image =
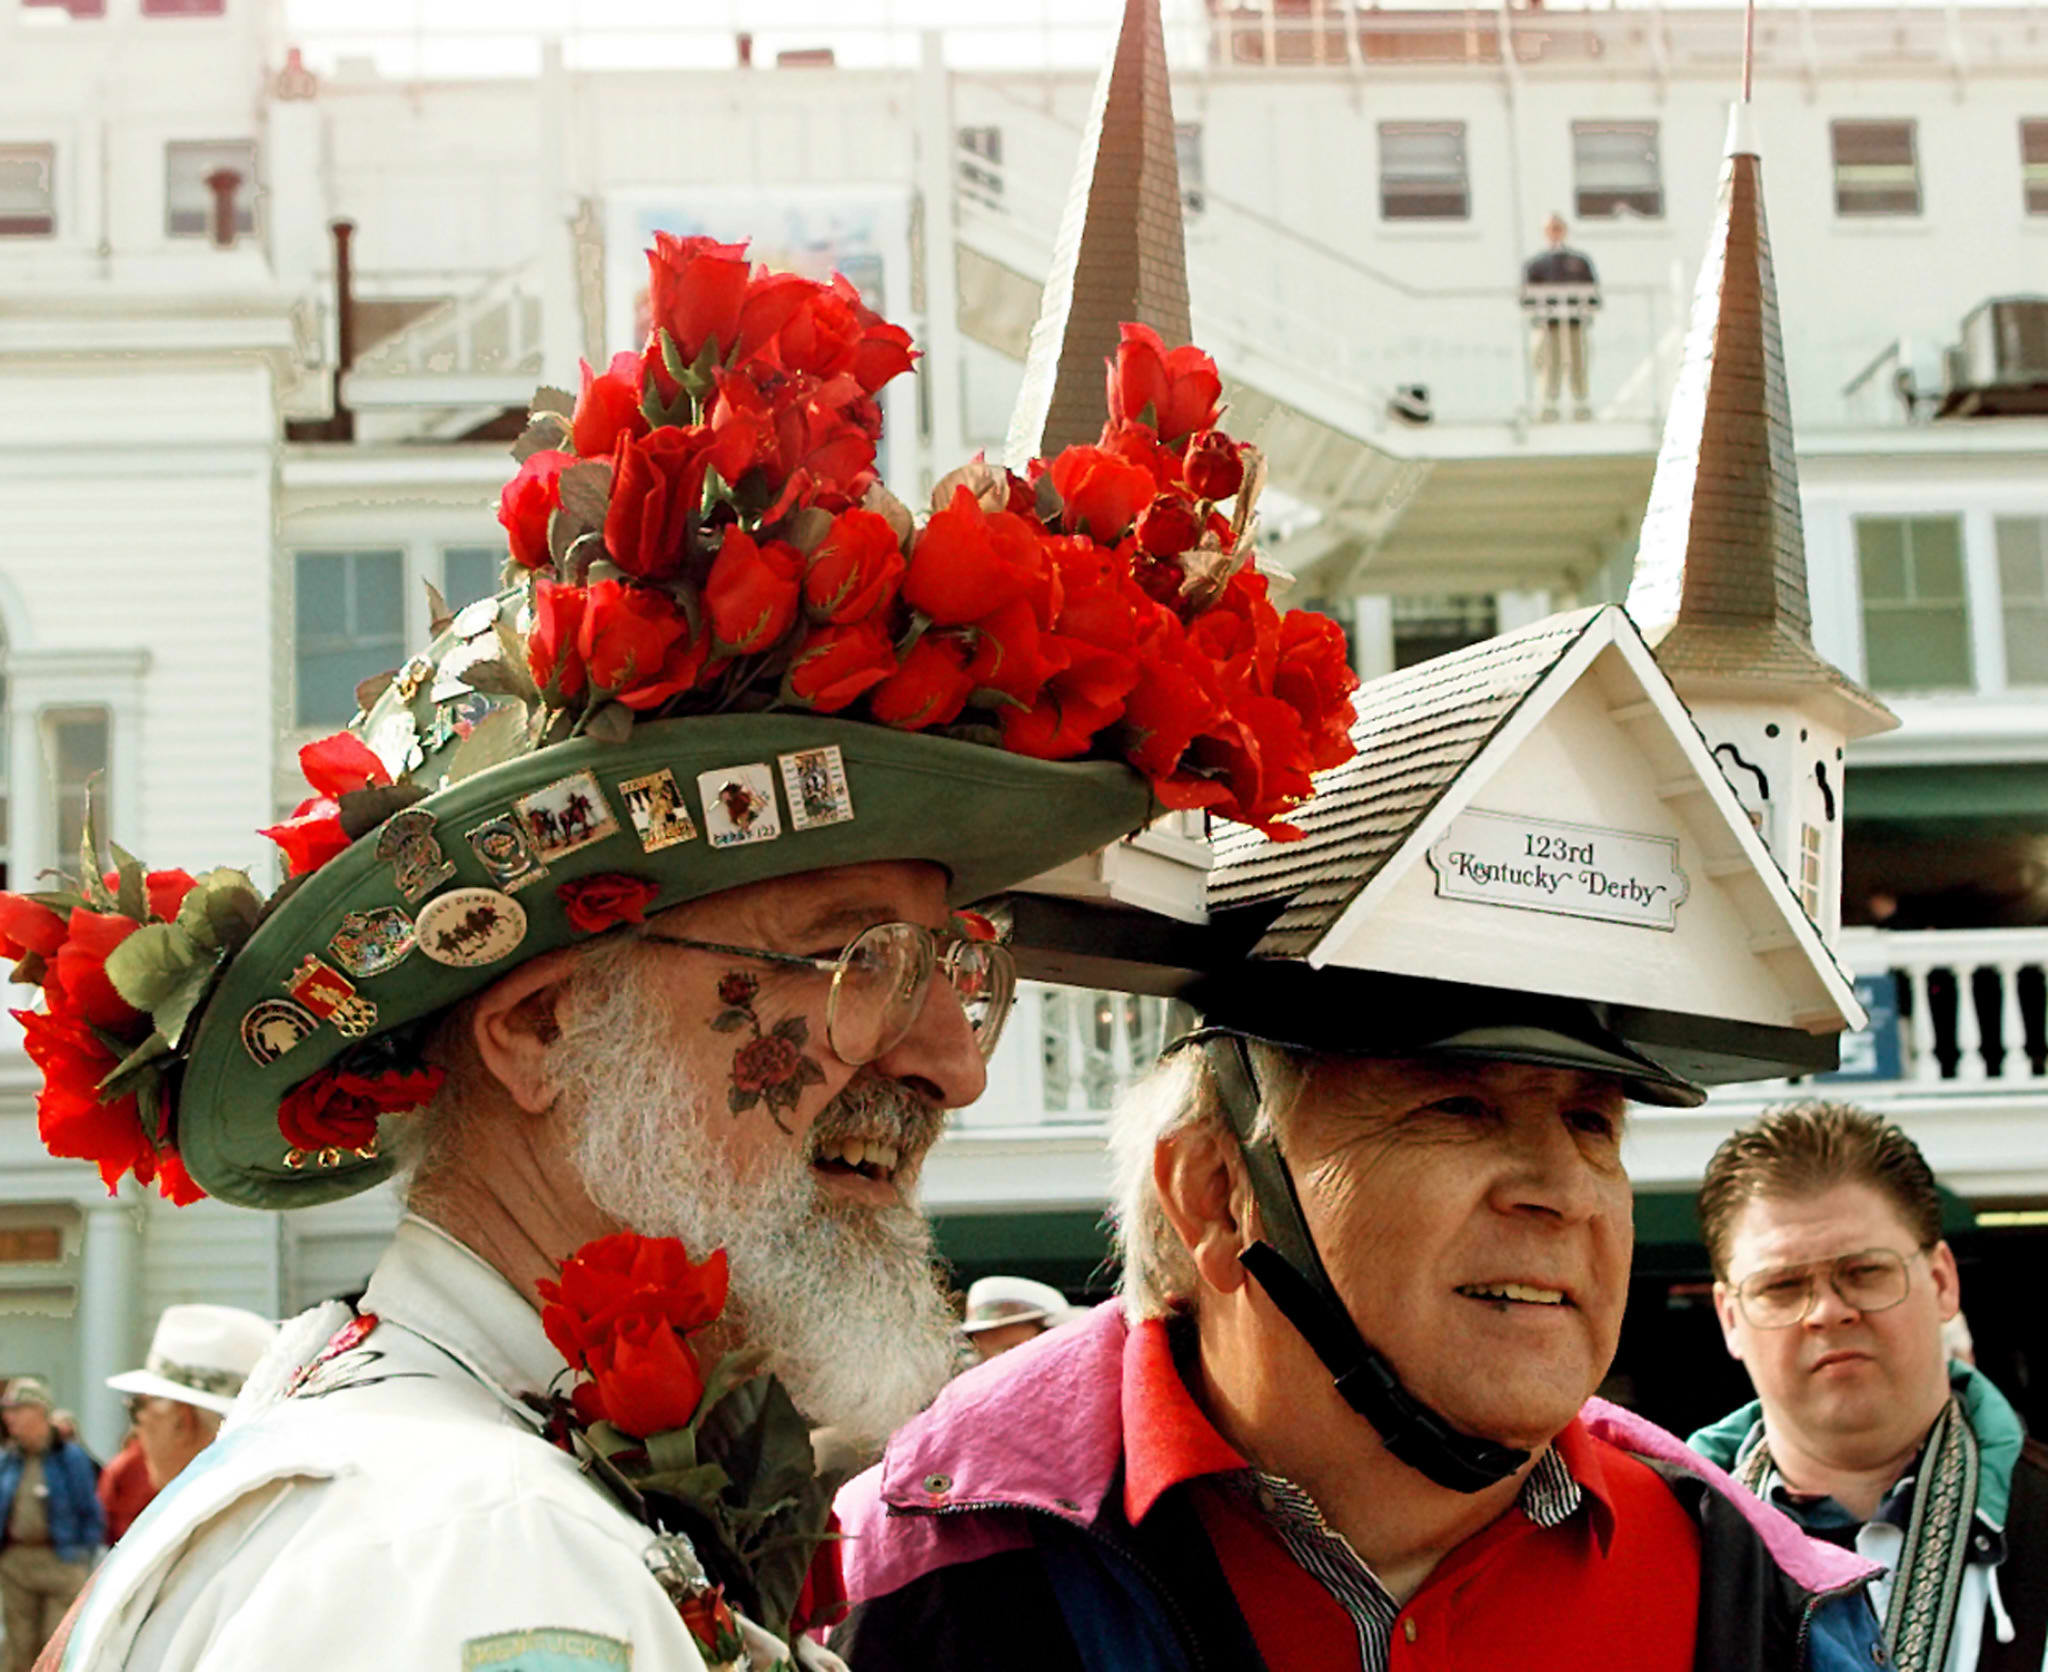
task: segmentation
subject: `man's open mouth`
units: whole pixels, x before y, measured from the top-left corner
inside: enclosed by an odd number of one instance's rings
[[[827,1140],[818,1145],[812,1164],[825,1173],[835,1175],[854,1174],[883,1183],[894,1183],[900,1153],[895,1146],[882,1139],[837,1138]]]
[[[1456,1292],[1469,1298],[1498,1303],[1503,1305],[1511,1303],[1552,1307],[1569,1307],[1572,1303],[1563,1291],[1518,1282],[1459,1285]]]

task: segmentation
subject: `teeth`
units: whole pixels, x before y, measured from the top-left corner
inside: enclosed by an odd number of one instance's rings
[[[843,1139],[826,1141],[818,1147],[819,1162],[839,1161],[851,1168],[867,1168],[874,1176],[887,1177],[892,1175],[901,1155],[896,1147],[882,1140]]]
[[[1495,1298],[1547,1305],[1558,1305],[1564,1303],[1563,1291],[1515,1283],[1500,1284],[1464,1286],[1460,1292],[1480,1298]]]
[[[844,1141],[841,1152],[843,1159],[850,1165],[858,1167],[866,1157],[866,1146],[862,1141],[856,1139]]]
[[[893,1172],[897,1164],[899,1154],[895,1148],[887,1145],[870,1144],[867,1149],[867,1157],[869,1162],[884,1172]]]

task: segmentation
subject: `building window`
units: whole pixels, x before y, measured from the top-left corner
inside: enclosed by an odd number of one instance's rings
[[[956,133],[957,149],[956,165],[960,187],[969,195],[992,204],[999,203],[1004,191],[1002,129],[995,125],[961,126]]]
[[[1434,123],[1383,123],[1379,125],[1381,215],[1386,220],[1464,220],[1470,215],[1465,150],[1465,125],[1461,122]]]
[[[22,0],[23,9],[33,20],[37,13],[47,14],[62,13],[72,19],[83,20],[100,18],[105,15],[105,0]]]
[[[500,588],[501,573],[507,554],[503,547],[485,546],[455,546],[444,549],[442,589],[444,601],[451,610],[459,610],[469,603],[496,595]]]
[[[1175,127],[1177,165],[1183,208],[1186,214],[1201,214],[1206,202],[1202,124],[1198,122],[1178,122]]]
[[[49,236],[55,232],[54,175],[55,146],[47,144],[12,144],[0,146],[0,237],[26,237]]]
[[[1664,212],[1658,123],[1654,121],[1575,121],[1572,125],[1577,216],[1582,219],[1628,216],[1661,218]]]
[[[1499,629],[1496,599],[1491,595],[1446,595],[1442,596],[1395,596],[1391,601],[1393,665],[1399,670],[1493,637]]]
[[[241,237],[255,231],[256,145],[248,141],[217,142],[172,142],[166,146],[166,235],[173,238],[208,237],[212,232],[215,198],[208,179],[222,169],[234,172],[241,178],[235,192],[235,233]]]
[[[404,553],[392,549],[364,551],[301,551],[295,554],[294,600],[296,661],[294,720],[301,727],[345,725],[357,710],[355,687],[364,680],[399,665],[405,654],[403,591]]]
[[[1800,853],[1798,890],[1801,902],[1809,918],[1817,924],[1822,921],[1823,887],[1823,846],[1821,831],[1812,824],[1802,824],[1800,832]]]
[[[1855,521],[1861,587],[1867,683],[1881,691],[1905,692],[1969,688],[1973,686],[1960,517],[1859,517]]]
[[[223,16],[225,11],[225,0],[142,0],[142,14],[146,17],[192,17]]]
[[[39,716],[45,762],[50,785],[53,849],[46,857],[52,869],[74,872],[78,866],[89,795],[93,804],[97,827],[102,834],[110,828],[111,816],[107,794],[111,725],[110,712],[102,706],[46,708]]]
[[[1918,215],[1921,211],[1915,128],[1913,120],[1838,120],[1831,123],[1836,209],[1841,216]]]
[[[2048,686],[2048,517],[2001,518],[1995,520],[2008,685]]]
[[[2026,212],[2030,215],[2048,215],[2048,118],[2022,119],[2020,124],[2024,199]]]

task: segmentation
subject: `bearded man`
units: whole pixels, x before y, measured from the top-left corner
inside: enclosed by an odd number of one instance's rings
[[[602,1667],[776,1666],[835,1602],[838,1572],[810,1432],[869,1454],[952,1370],[952,1333],[911,1191],[947,1112],[977,1097],[1014,988],[1010,954],[966,907],[1141,828],[1165,794],[1264,825],[1306,797],[1310,766],[1349,755],[1350,676],[1334,622],[1276,611],[1246,551],[1213,564],[1200,597],[1182,597],[1180,566],[1123,537],[1159,489],[1148,469],[1091,448],[1040,469],[1089,502],[979,466],[943,482],[925,528],[874,485],[875,388],[910,364],[907,335],[867,312],[850,286],[749,269],[741,249],[662,236],[652,257],[655,338],[566,401],[538,405],[501,508],[513,555],[507,592],[438,621],[431,651],[360,693],[368,712],[300,755],[316,794],[273,832],[295,875],[268,903],[236,872],[85,875],[59,913],[46,895],[0,899],[0,928],[47,1002],[24,1020],[45,1079],[41,1129],[64,1152],[249,1207],[311,1206],[398,1175],[407,1213],[354,1315],[337,1303],[288,1326],[215,1442],[137,1521],[73,1618],[64,1667]],[[1135,423],[1157,468],[1179,478],[1182,449],[1219,450],[1214,366],[1180,350],[1193,438]]]

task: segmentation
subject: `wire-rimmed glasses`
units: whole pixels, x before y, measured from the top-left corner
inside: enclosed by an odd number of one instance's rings
[[[836,957],[823,957],[654,933],[641,935],[643,940],[832,973],[826,1016],[826,1037],[836,1056],[855,1067],[884,1055],[909,1034],[921,1013],[933,974],[942,971],[957,996],[984,1061],[993,1054],[1015,995],[1015,966],[1010,951],[996,943],[939,933],[908,921],[874,923],[855,936]]]
[[[1770,1268],[1752,1274],[1733,1287],[1742,1316],[1754,1327],[1766,1329],[1790,1328],[1806,1320],[1817,1302],[1823,1277],[1845,1305],[1862,1314],[1882,1312],[1904,1302],[1910,1288],[1909,1261],[1927,1250],[1904,1255],[1888,1248],[1871,1248],[1808,1264]]]

